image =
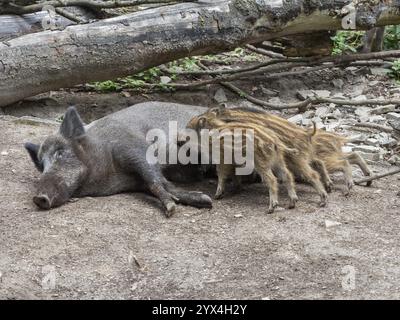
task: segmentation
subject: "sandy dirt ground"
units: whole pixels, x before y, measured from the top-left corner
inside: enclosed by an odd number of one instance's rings
[[[245,186],[243,192],[215,202],[213,210],[200,210],[182,206],[170,220],[164,217],[157,202],[152,197],[142,194],[124,194],[101,198],[83,198],[51,211],[38,211],[31,200],[38,175],[21,144],[27,141],[37,142],[57,127],[45,124],[33,125],[4,115],[0,121],[0,299],[63,299],[148,299],[160,298],[205,299],[209,298],[230,299],[368,299],[400,299],[400,285],[400,180],[395,175],[378,181],[370,188],[356,187],[349,197],[344,197],[339,189],[330,194],[327,208],[318,208],[318,195],[307,185],[298,185],[300,201],[295,210],[278,209],[276,213],[269,215],[265,213],[268,202],[266,190],[259,184]],[[213,194],[215,185],[204,182],[185,187]],[[286,196],[282,191],[281,201],[283,208],[288,205]],[[388,167],[374,167],[374,171],[386,171]]]

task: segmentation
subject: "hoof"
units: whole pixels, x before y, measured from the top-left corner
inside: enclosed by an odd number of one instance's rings
[[[279,203],[277,201],[273,201],[275,202],[270,203],[270,205],[267,211],[267,214],[272,214],[274,211],[277,206],[278,208]]]
[[[172,202],[169,202],[166,206],[165,214],[168,219],[170,217],[175,213],[176,209],[176,204]]]
[[[333,190],[333,183],[328,183],[325,187],[325,188],[328,193],[331,193]]]
[[[290,201],[288,209],[294,209],[296,206],[296,201]]]
[[[202,194],[200,197],[201,201],[204,206],[204,208],[212,208],[212,201],[211,197],[207,196],[209,195]]]
[[[218,191],[214,196],[214,198],[215,200],[219,200],[223,198],[224,197],[224,193],[218,193]]]
[[[297,196],[294,196],[296,197],[292,197],[290,200],[288,209],[289,208],[290,209],[294,209],[296,206],[297,201],[299,200]]]

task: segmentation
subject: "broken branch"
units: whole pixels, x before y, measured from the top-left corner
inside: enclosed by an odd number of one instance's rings
[[[357,179],[354,183],[357,185],[364,184],[362,183],[368,182],[379,179],[389,176],[394,175],[400,173],[400,168],[393,171],[382,174],[372,176],[358,180]]]

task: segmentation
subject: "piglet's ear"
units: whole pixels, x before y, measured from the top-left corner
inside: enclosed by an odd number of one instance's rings
[[[208,110],[208,113],[211,113],[215,115],[216,116],[218,116],[222,114],[226,109],[226,104],[224,103],[225,104],[221,104],[217,107],[213,107]]]
[[[205,128],[207,121],[208,120],[204,117],[200,117],[198,121],[198,127],[201,128]]]
[[[84,125],[75,107],[72,106],[67,109],[63,121],[60,127],[60,133],[64,138],[69,139],[75,139],[83,136],[85,133]]]
[[[38,153],[40,146],[36,144],[31,143],[27,142],[29,143],[25,143],[24,147],[28,152],[30,156],[32,161],[37,169],[41,172],[43,172],[43,164],[39,161],[38,154]]]

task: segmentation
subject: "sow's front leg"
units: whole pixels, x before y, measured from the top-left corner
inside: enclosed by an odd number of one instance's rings
[[[137,137],[132,144],[114,146],[113,151],[113,157],[122,170],[130,174],[135,174],[142,178],[145,189],[159,199],[164,207],[166,216],[169,217],[175,212],[176,207],[175,202],[198,207],[211,207],[211,199],[207,196],[201,193],[180,191],[167,181],[163,175],[159,164],[150,164],[146,158],[146,153],[148,146],[146,141]]]

